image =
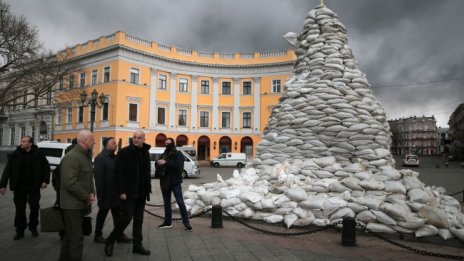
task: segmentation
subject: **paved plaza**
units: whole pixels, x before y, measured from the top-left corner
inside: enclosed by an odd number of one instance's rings
[[[341,232],[335,229],[331,229],[307,235],[287,237],[267,235],[244,226],[232,220],[224,218],[222,229],[211,229],[211,217],[207,215],[192,219],[193,232],[184,231],[181,221],[174,221],[172,229],[159,230],[155,227],[160,224],[161,220],[145,213],[143,234],[144,238],[143,245],[153,252],[149,257],[132,254],[131,244],[116,244],[113,257],[109,258],[105,256],[102,244],[93,243],[93,235],[85,237],[84,246],[84,260],[228,260],[384,260],[438,260],[442,258],[422,256],[390,244],[370,235],[357,231],[357,247],[341,246]],[[0,196],[0,245],[1,259],[6,261],[57,260],[59,255],[60,241],[57,233],[40,233],[40,237],[34,238],[27,230],[25,238],[18,241],[11,240],[15,234],[13,225],[14,217],[13,193],[9,190],[5,196]],[[456,240],[445,242],[439,238],[430,238],[428,243],[413,241],[396,241],[418,249],[448,254],[464,256],[464,244]],[[277,225],[271,225],[258,222],[250,222],[255,226],[267,230],[279,232],[295,232],[311,230],[313,228],[295,229],[287,229]],[[55,197],[54,189],[50,186],[42,192],[41,207],[52,207]],[[150,204],[159,205],[162,201],[157,179],[152,181],[152,187],[154,191]],[[205,169],[202,175],[216,176],[212,173],[232,171],[233,169]],[[104,236],[108,235],[113,226],[110,214],[103,230]],[[146,207],[150,211],[162,216],[164,214],[161,207]],[[183,186],[185,190],[188,183],[198,183],[199,179],[188,179]],[[93,226],[98,209],[95,205],[92,212]],[[125,233],[131,235],[131,225]],[[175,212],[175,217],[180,215]]]

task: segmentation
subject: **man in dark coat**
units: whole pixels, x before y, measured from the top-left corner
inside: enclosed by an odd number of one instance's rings
[[[165,167],[164,175],[160,177],[160,184],[162,192],[165,212],[165,221],[157,228],[171,228],[172,219],[171,196],[171,192],[173,193],[179,208],[184,226],[186,231],[192,231],[192,228],[189,222],[188,215],[183,199],[181,183],[182,183],[182,172],[184,168],[184,156],[181,152],[176,150],[175,143],[172,138],[168,138],[165,143],[166,147],[161,159],[156,162],[158,166]]]
[[[142,229],[145,201],[149,199],[149,195],[151,192],[151,178],[150,176],[151,168],[149,151],[150,145],[144,143],[146,134],[142,131],[136,131],[133,136],[132,143],[119,151],[116,157],[114,169],[114,177],[116,192],[122,203],[122,216],[112,232],[106,240],[104,251],[107,256],[112,256],[115,240],[121,237],[124,231],[133,218],[133,254],[150,255],[150,251],[145,249],[142,245]]]
[[[98,154],[94,161],[94,172],[98,206],[99,208],[96,219],[95,234],[94,241],[100,243],[105,243],[105,240],[102,235],[102,231],[106,217],[110,209],[113,219],[113,223],[117,224],[121,216],[121,205],[119,197],[116,193],[113,178],[113,172],[115,157],[115,152],[118,145],[113,137],[110,137],[103,140],[103,149],[100,154]],[[127,238],[123,233],[123,237],[117,242],[130,243],[131,239]]]
[[[33,138],[29,136],[24,136],[21,140],[21,144],[13,153],[9,159],[0,181],[0,194],[4,195],[6,192],[6,186],[10,181],[10,190],[14,192],[14,200],[16,211],[14,224],[16,228],[16,236],[12,239],[17,240],[24,237],[24,230],[28,227],[34,237],[38,236],[37,227],[39,223],[38,218],[40,208],[39,203],[41,197],[40,190],[46,188],[50,180],[50,168],[49,163],[44,155],[33,142]],[[29,201],[30,213],[29,218],[29,222],[27,225],[26,210],[26,205]]]

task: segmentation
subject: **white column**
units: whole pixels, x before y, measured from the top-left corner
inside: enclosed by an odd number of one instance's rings
[[[154,127],[156,124],[156,118],[157,114],[156,109],[156,96],[157,86],[156,84],[157,80],[156,75],[156,71],[153,67],[150,70],[151,79],[150,77],[150,88],[149,107],[149,121],[150,127]]]
[[[233,113],[233,131],[231,132],[239,132],[240,130],[240,108],[239,110],[240,104],[240,79],[238,78],[234,78],[234,94]]]
[[[213,103],[212,122],[212,129],[213,131],[217,131],[218,129],[218,115],[219,111],[218,107],[219,103],[219,85],[218,87],[219,78],[215,77],[214,79],[213,77]]]
[[[168,130],[169,128],[173,128],[176,126],[175,121],[175,115],[176,109],[175,105],[176,97],[176,88],[177,90],[176,82],[176,78],[177,74],[171,72],[170,96],[169,113],[169,123]]]
[[[197,116],[197,107],[198,99],[197,76],[192,76],[192,89],[191,112],[191,120],[190,129],[194,129],[193,128],[196,130],[198,129]]]
[[[255,77],[254,80],[254,104],[253,127],[253,133],[259,133],[261,130],[260,126],[261,114],[261,106],[260,102],[261,100],[260,89],[260,85],[261,77]]]

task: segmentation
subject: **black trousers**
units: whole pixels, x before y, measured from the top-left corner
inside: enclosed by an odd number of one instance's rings
[[[116,208],[106,209],[102,209],[100,208],[97,214],[96,221],[95,231],[95,235],[102,235],[102,231],[104,224],[106,218],[110,210],[113,218],[113,223],[115,227],[117,223],[118,223],[121,217],[121,208],[119,207],[114,207]]]
[[[14,201],[16,210],[14,223],[17,232],[21,232],[25,230],[28,226],[30,230],[36,230],[39,223],[38,219],[40,206],[39,203],[41,197],[40,193],[40,189],[36,188],[32,188],[32,186],[19,184],[14,191]],[[29,223],[27,223],[26,212],[26,204],[29,203],[30,212],[29,217]]]
[[[133,219],[133,230],[132,234],[133,238],[133,245],[137,246],[141,245],[143,239],[142,232],[142,228],[144,212],[145,204],[145,199],[128,199],[124,200],[121,200],[122,204],[122,213],[121,217],[116,225],[114,229],[109,236],[108,239],[111,243],[122,237],[124,231]]]
[[[83,232],[83,222],[86,210],[62,209],[65,227],[65,235],[62,244],[59,259],[59,261],[82,261],[83,251],[83,243],[84,239]]]

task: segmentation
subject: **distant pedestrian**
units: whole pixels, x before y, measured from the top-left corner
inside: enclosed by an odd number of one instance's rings
[[[16,211],[14,224],[16,228],[16,234],[13,240],[17,240],[24,237],[24,230],[28,227],[34,237],[38,237],[37,227],[39,223],[38,219],[40,206],[39,203],[41,197],[40,190],[46,188],[50,180],[50,166],[44,154],[39,150],[31,136],[24,136],[21,140],[21,144],[11,155],[4,170],[0,183],[0,194],[4,195],[6,192],[6,187],[9,180],[10,186],[10,190],[14,192],[14,200]],[[26,211],[26,205],[28,201],[30,211],[29,220],[27,224]]]
[[[118,145],[113,137],[103,139],[103,149],[97,156],[94,161],[95,182],[97,195],[97,201],[99,209],[97,214],[94,241],[98,243],[105,243],[102,231],[105,220],[110,210],[113,218],[113,224],[115,225],[118,223],[121,216],[121,203],[119,197],[116,193],[113,179],[113,175],[115,156],[115,152]],[[117,242],[130,243],[132,240],[123,234]]]
[[[164,167],[164,174],[160,178],[160,185],[163,197],[165,216],[164,222],[157,227],[161,229],[172,227],[172,218],[171,195],[173,193],[179,208],[184,226],[186,231],[192,231],[192,228],[189,222],[188,214],[184,203],[181,184],[182,182],[182,172],[184,168],[184,156],[181,151],[176,150],[175,141],[171,138],[169,138],[165,141],[166,147],[161,159],[156,162],[157,166]]]
[[[133,254],[150,255],[150,251],[144,248],[142,245],[143,238],[142,233],[142,228],[145,204],[148,199],[151,192],[151,167],[149,151],[151,145],[145,144],[145,133],[142,131],[136,131],[133,135],[132,143],[119,151],[116,157],[114,169],[114,177],[116,192],[121,200],[122,204],[122,215],[118,223],[116,224],[114,229],[106,240],[104,251],[107,256],[112,256],[115,240],[121,237],[124,231],[133,218]]]
[[[87,130],[83,130],[78,133],[77,143],[73,149],[66,154],[62,161],[61,172],[60,205],[64,219],[65,229],[65,235],[62,244],[59,259],[61,261],[81,261],[83,253],[83,223],[85,215],[91,213],[91,206],[95,199],[95,192],[93,178],[92,150],[95,144],[93,133]]]

